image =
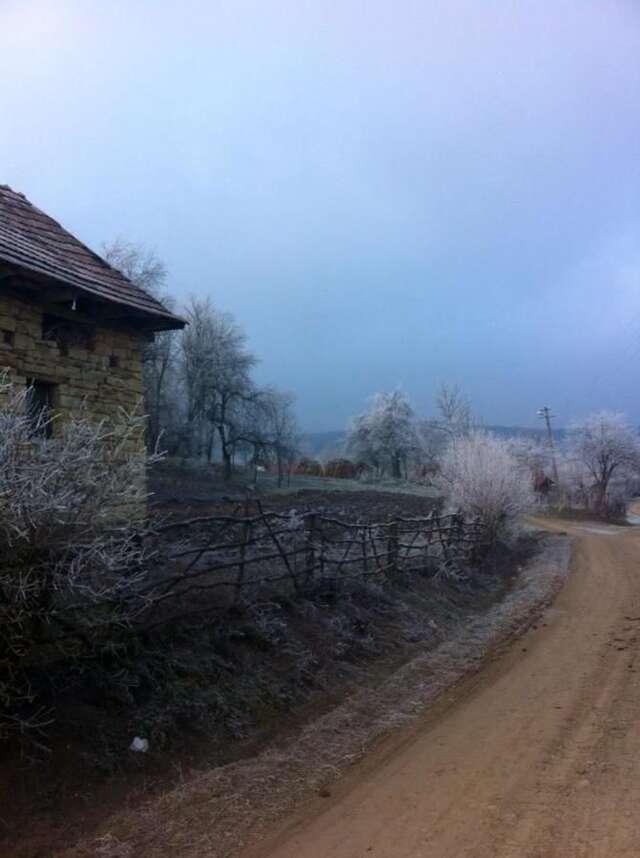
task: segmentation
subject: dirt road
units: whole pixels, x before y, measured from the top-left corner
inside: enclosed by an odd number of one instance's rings
[[[640,857],[640,528],[615,528],[569,525],[558,524],[576,537],[571,572],[565,589],[539,623],[507,652],[424,718],[410,734],[390,739],[332,789],[332,796],[315,799],[268,840],[245,851],[246,858],[419,858],[573,858],[577,856]]]

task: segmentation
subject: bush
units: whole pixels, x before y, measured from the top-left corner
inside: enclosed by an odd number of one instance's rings
[[[351,460],[343,458],[329,460],[324,467],[324,476],[329,477],[343,479],[355,479],[358,475],[358,470],[356,466]]]
[[[493,542],[508,532],[518,515],[530,508],[535,501],[529,471],[517,462],[505,442],[483,432],[473,432],[469,436],[453,439],[442,456],[437,482],[449,506],[460,510],[466,515],[476,516],[485,527],[490,538]]]
[[[319,461],[308,458],[302,458],[296,465],[293,472],[297,475],[314,476],[323,476],[323,469],[322,465]]]
[[[51,439],[44,437],[45,418],[40,416],[36,432],[27,407],[28,391],[10,384],[4,376],[0,381],[0,579],[0,736],[12,727],[22,730],[40,725],[42,717],[32,715],[37,693],[32,686],[32,676],[47,676],[49,665],[62,658],[77,661],[77,671],[98,651],[115,647],[113,630],[126,628],[148,605],[143,586],[146,576],[142,543],[146,456],[142,451],[143,417],[122,412],[112,424],[92,422],[85,412],[56,425]]]

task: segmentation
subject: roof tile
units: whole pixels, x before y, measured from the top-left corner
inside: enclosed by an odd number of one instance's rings
[[[133,316],[144,317],[151,328],[155,322],[159,328],[182,327],[185,322],[165,308],[157,299],[133,283],[63,228],[60,224],[29,202],[25,196],[6,185],[0,185],[0,260],[84,291],[100,299],[129,307]]]

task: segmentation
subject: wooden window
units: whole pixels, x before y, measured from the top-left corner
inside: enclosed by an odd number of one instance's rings
[[[27,413],[33,436],[51,438],[51,422],[50,422],[55,386],[56,385],[30,378],[27,382],[27,397],[26,401]]]

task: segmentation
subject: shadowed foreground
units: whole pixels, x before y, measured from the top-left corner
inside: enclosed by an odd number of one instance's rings
[[[350,858],[368,855],[401,858],[553,858],[638,856],[640,852],[640,718],[640,562],[640,529],[562,524],[557,529],[568,530],[575,540],[570,576],[566,587],[538,625],[495,662],[434,709],[409,735],[392,737],[337,785],[330,798],[316,798],[268,840],[245,851],[242,858]],[[553,529],[553,523],[538,521],[538,525]]]

